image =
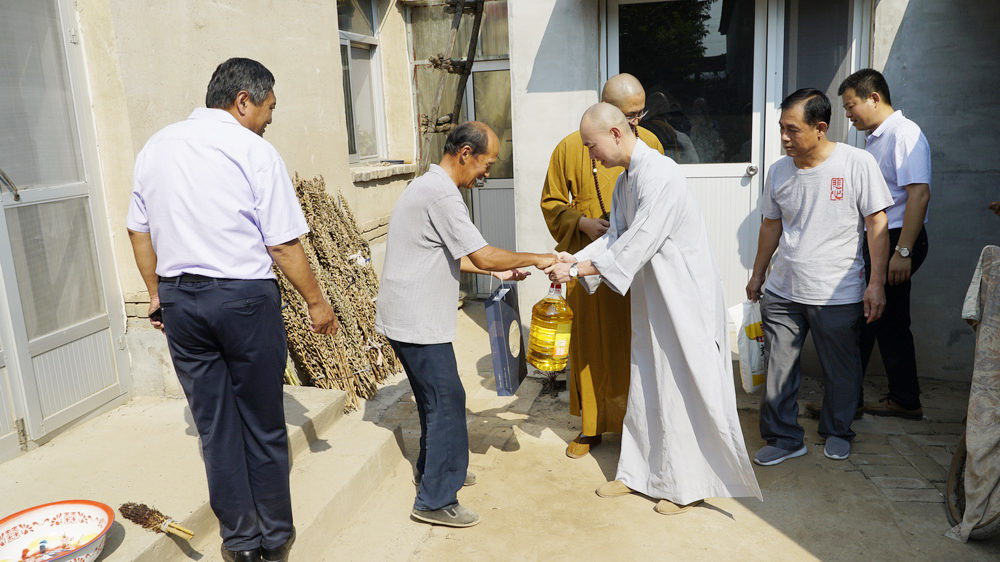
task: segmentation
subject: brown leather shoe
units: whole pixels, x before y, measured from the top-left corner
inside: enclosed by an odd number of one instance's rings
[[[578,459],[587,455],[592,447],[595,447],[603,441],[601,435],[593,436],[585,436],[581,434],[569,443],[566,450],[566,455],[571,458]]]
[[[658,502],[654,509],[656,512],[665,515],[675,515],[687,512],[693,508],[704,503],[704,500],[700,500],[684,505],[679,505],[664,499]]]
[[[910,409],[903,408],[887,396],[876,403],[865,403],[864,407],[864,411],[873,415],[882,416],[891,416],[914,420],[919,420],[923,419],[923,415],[922,408]]]
[[[607,482],[599,487],[596,491],[597,495],[603,498],[617,497],[627,495],[632,493],[632,490],[625,485],[622,481],[618,480]]]
[[[804,404],[804,415],[812,419],[819,419],[821,411],[821,402],[815,401],[811,401]],[[856,420],[861,419],[867,408],[858,408],[856,411],[854,418]]]

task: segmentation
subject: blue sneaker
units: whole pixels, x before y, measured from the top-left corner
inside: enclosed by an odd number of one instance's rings
[[[763,466],[772,466],[780,463],[788,459],[799,457],[805,455],[808,451],[807,446],[803,444],[798,450],[788,450],[773,446],[767,445],[759,450],[755,455],[753,460],[757,464]]]
[[[824,449],[824,455],[828,458],[834,460],[846,460],[849,456],[851,447],[851,443],[848,441],[838,437],[832,436],[827,438]]]

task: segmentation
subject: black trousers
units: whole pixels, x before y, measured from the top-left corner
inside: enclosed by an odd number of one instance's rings
[[[899,285],[885,285],[886,306],[882,317],[874,323],[862,325],[861,342],[862,363],[866,371],[875,344],[877,341],[888,380],[888,397],[903,408],[914,409],[921,407],[913,338],[910,328],[910,300],[911,280]],[[925,228],[921,229],[911,249],[911,279],[926,258],[928,250],[928,240]],[[889,229],[890,259],[900,236],[901,229]],[[867,242],[863,247],[866,275],[866,282],[870,280],[871,261]],[[864,399],[862,394],[858,407],[863,406]]]
[[[457,493],[463,486],[468,469],[469,457],[468,434],[465,413],[465,391],[458,374],[452,343],[423,345],[390,340],[390,344],[402,363],[415,397],[421,427],[420,450],[415,467],[422,480],[413,506],[420,510],[434,510],[453,506],[458,503]]]
[[[158,285],[164,324],[173,364],[188,401],[200,437],[207,475],[210,503],[219,520],[223,544],[231,550],[247,550],[259,547],[277,548],[292,535],[288,445],[283,406],[283,374],[287,358],[286,336],[281,316],[278,286],[273,280],[216,280],[192,282],[165,280]]]

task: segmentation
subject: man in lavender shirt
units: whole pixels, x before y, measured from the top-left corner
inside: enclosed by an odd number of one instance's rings
[[[152,136],[137,157],[127,225],[136,261],[150,295],[150,316],[153,326],[165,331],[175,371],[184,390],[200,436],[212,507],[219,520],[223,540],[222,557],[228,562],[285,561],[295,537],[289,486],[289,458],[283,406],[282,381],[287,357],[286,338],[272,263],[276,264],[306,301],[313,332],[333,335],[340,326],[308,264],[298,238],[309,231],[281,156],[262,136],[275,108],[274,77],[263,65],[250,59],[232,58],[218,66],[208,86],[205,108],[196,109],[187,120],[168,126]]]

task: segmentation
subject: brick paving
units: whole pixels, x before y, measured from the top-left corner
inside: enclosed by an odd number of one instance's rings
[[[921,382],[924,419],[916,420],[866,415],[851,426],[857,434],[848,463],[843,470],[860,472],[888,499],[894,502],[944,503],[944,491],[952,458],[965,428],[962,422],[965,416],[969,387],[969,383],[927,380]],[[816,434],[817,422],[801,415],[806,401],[818,401],[822,399],[822,385],[818,379],[804,375],[799,394],[800,422],[806,430],[806,441],[819,445],[824,440]],[[885,376],[868,376],[865,381],[866,400],[873,401],[883,394],[886,382]],[[741,410],[758,411],[758,396],[747,396],[738,388],[738,405]]]

